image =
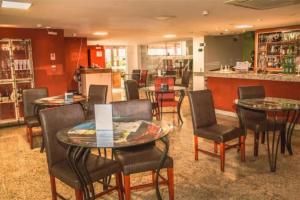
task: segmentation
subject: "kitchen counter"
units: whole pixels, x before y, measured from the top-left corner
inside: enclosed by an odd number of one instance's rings
[[[205,72],[205,77],[213,77],[224,78],[241,79],[260,80],[274,81],[293,82],[300,82],[300,76],[299,76],[296,74],[257,74],[253,72],[237,73],[239,72],[207,72],[206,74]]]

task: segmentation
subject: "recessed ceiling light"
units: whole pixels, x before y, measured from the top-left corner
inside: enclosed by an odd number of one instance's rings
[[[51,29],[51,27],[49,26],[44,27],[47,29]]]
[[[162,37],[167,38],[175,38],[177,36],[174,34],[166,34]]]
[[[203,12],[202,10],[202,15],[205,16],[206,16],[210,13],[209,12],[208,10],[204,10]]]
[[[164,15],[160,16],[156,16],[155,19],[162,21],[164,21],[176,18],[176,16],[167,15]]]
[[[94,32],[93,35],[101,36],[105,36],[108,35],[108,32]]]
[[[30,8],[32,4],[27,2],[22,2],[6,1],[2,1],[1,7],[4,8],[8,8],[21,9],[26,10]]]
[[[43,27],[42,26],[42,24],[37,24],[36,26],[39,28]]]
[[[224,32],[228,32],[229,30],[228,29],[224,29]]]
[[[238,25],[233,26],[238,29],[252,28],[253,26],[254,25],[245,24],[242,24]]]

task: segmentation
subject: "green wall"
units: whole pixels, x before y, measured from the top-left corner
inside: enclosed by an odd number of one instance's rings
[[[255,33],[253,32],[244,32],[246,33],[242,34],[242,38],[243,42],[242,47],[243,45],[242,50],[242,55],[243,61],[249,61],[250,63],[251,59],[251,52],[254,51],[255,41]]]

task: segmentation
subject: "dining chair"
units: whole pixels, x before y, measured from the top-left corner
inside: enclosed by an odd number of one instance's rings
[[[177,113],[177,115],[180,111],[179,108],[179,104],[178,100],[176,100],[175,96],[175,92],[168,92],[160,93],[162,83],[163,84],[167,84],[170,91],[174,86],[174,79],[171,77],[164,77],[162,78],[156,78],[155,81],[155,90],[157,91],[156,98],[160,111],[160,115],[162,119],[162,113]],[[176,111],[170,112],[163,112],[163,108],[165,108],[166,107],[176,109]],[[180,120],[179,117],[178,120]]]
[[[126,80],[124,83],[125,87],[125,91],[127,100],[129,101],[130,100],[139,99],[139,92],[138,90],[139,86],[137,81],[133,80]]]
[[[81,106],[77,104],[64,106],[41,110],[40,113],[41,124],[45,141],[45,145],[48,168],[50,176],[50,182],[51,186],[52,198],[54,200],[61,196],[56,190],[56,179],[58,179],[69,186],[75,189],[76,200],[83,200],[83,196],[82,187],[77,176],[69,165],[66,157],[67,153],[67,148],[65,144],[60,143],[56,137],[57,132],[63,129],[77,125],[85,120],[84,112]],[[121,188],[122,188],[122,181],[120,164],[116,161],[107,159],[91,154],[87,158],[86,164],[92,183],[110,175],[115,174],[116,180],[116,186],[111,189],[113,190],[117,190],[119,199],[123,199]],[[97,196],[101,196],[107,193],[105,191],[95,195]]]
[[[126,148],[119,149],[114,152],[115,157],[117,161],[121,162],[123,176],[124,180],[125,196],[125,200],[131,199],[131,190],[138,189],[151,186],[154,187],[155,183],[155,171],[159,164],[160,160],[162,156],[162,152],[159,148],[155,146],[155,143],[150,143],[141,146]],[[152,106],[150,100],[134,100],[130,101],[112,102],[113,110],[113,116],[120,119],[116,121],[123,121],[127,122],[141,120],[152,121]],[[167,179],[161,176],[162,180],[159,184],[167,184],[169,191],[169,199],[172,200],[174,199],[174,189],[173,166],[173,159],[168,156],[162,168],[167,168]],[[143,172],[147,172],[152,171],[152,183],[145,184],[132,186],[131,183],[131,179],[130,175]]]
[[[148,71],[149,70],[142,70],[141,73],[141,77],[139,81],[138,82],[139,87],[146,87],[147,85]]]
[[[32,129],[35,127],[39,127],[40,123],[37,115],[37,111],[33,102],[38,99],[43,98],[48,96],[48,89],[46,88],[34,88],[30,89],[24,89],[22,93],[23,107],[24,117],[24,121],[26,125],[27,139],[30,145],[31,150],[33,147],[33,133]]]
[[[188,88],[189,87],[190,75],[191,74],[190,71],[186,71],[188,70],[184,71],[182,76],[181,83],[181,84],[178,85],[181,86]]]
[[[94,105],[97,104],[106,104],[107,94],[108,86],[106,85],[90,85],[89,88],[88,100],[87,109],[87,115],[86,113],[87,119],[93,119],[95,118],[94,111]]]
[[[134,80],[139,81],[140,80],[140,76],[141,70],[139,69],[134,69],[133,71],[132,69],[132,74],[131,79]]]
[[[281,131],[281,152],[284,153],[285,147],[284,148],[285,140],[285,135],[284,126],[283,122],[279,123],[279,125],[275,126],[273,120],[269,120],[265,111],[256,111],[244,108],[237,107],[237,112],[239,119],[240,125],[241,127],[246,126],[245,128],[253,131],[254,133],[254,156],[258,156],[259,144],[259,136],[261,132],[261,143],[263,144],[265,141],[265,135],[267,131],[273,131],[274,128],[279,131]],[[263,86],[245,86],[241,87],[238,87],[238,99],[242,99],[265,98],[265,90]],[[243,119],[242,121],[242,117],[241,114],[243,114]],[[244,119],[244,125],[243,122]]]
[[[212,156],[220,157],[220,168],[222,172],[224,172],[225,164],[225,151],[231,148],[236,147],[240,148],[241,161],[245,161],[245,134],[243,129],[224,125],[217,123],[212,94],[210,90],[200,90],[198,91],[190,91],[189,94],[190,110],[191,108],[193,126],[194,134],[194,142],[195,160],[198,160],[198,151],[199,151]],[[213,141],[214,143],[214,152],[207,151],[203,149],[198,148],[198,137]],[[226,144],[228,142],[234,139],[238,139],[240,141],[238,143],[230,145]],[[218,144],[220,147],[220,153],[218,156]]]

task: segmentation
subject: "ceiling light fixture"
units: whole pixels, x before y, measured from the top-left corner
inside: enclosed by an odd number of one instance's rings
[[[30,8],[32,4],[27,2],[21,2],[7,1],[3,0],[1,6],[3,8],[8,8],[21,9],[26,10]]]
[[[164,15],[160,16],[156,16],[155,19],[162,21],[164,21],[176,18],[176,16],[167,15]]]
[[[251,28],[253,27],[253,25],[245,24],[241,24],[239,25],[235,25],[234,27],[238,29],[242,29]]]
[[[205,16],[206,16],[210,13],[209,12],[208,10],[204,10],[203,12],[202,10],[202,15]]]
[[[177,36],[174,34],[166,34],[162,37],[167,38],[175,38]]]
[[[100,36],[104,36],[108,35],[108,32],[94,32],[93,35]]]

